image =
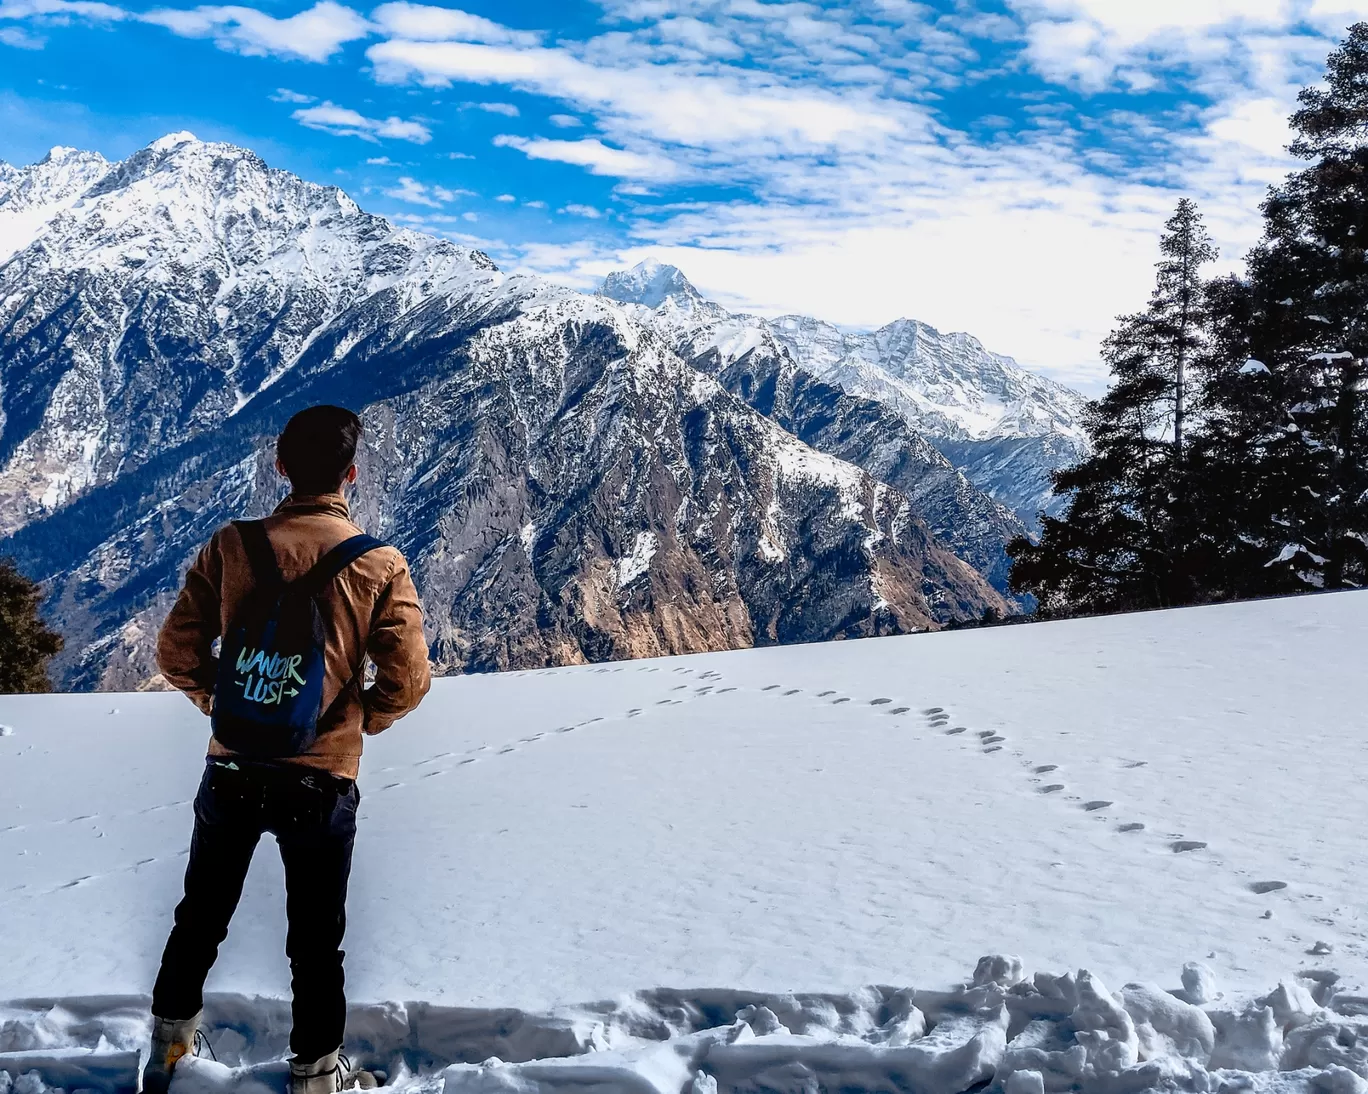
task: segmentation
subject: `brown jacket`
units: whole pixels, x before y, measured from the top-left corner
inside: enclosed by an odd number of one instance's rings
[[[367,553],[344,570],[319,597],[327,639],[324,711],[317,738],[307,754],[286,761],[320,768],[348,779],[357,777],[364,733],[377,734],[418,705],[431,684],[420,602],[403,555],[390,546]],[[163,676],[209,714],[217,668],[211,649],[214,640],[226,633],[242,599],[252,588],[251,568],[239,532],[229,524],[215,533],[186,574],[185,584],[159,635],[157,657]],[[340,493],[311,496],[289,495],[264,522],[285,581],[304,575],[330,548],[362,531],[349,520],[349,508]],[[348,687],[367,655],[377,668],[374,684],[363,691],[359,684]],[[210,739],[210,756],[231,754],[215,739]]]

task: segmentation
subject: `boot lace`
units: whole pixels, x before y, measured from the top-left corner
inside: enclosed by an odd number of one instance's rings
[[[211,1043],[205,1033],[200,1029],[196,1029],[194,1037],[193,1048],[193,1054],[197,1057],[202,1057],[207,1054],[210,1059],[217,1063],[217,1057]]]

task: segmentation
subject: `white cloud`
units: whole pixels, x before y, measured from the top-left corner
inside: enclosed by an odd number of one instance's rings
[[[466,104],[469,106],[486,112],[515,118],[521,116],[518,107],[511,103],[497,102],[481,102]]]
[[[0,27],[0,44],[22,49],[35,50],[42,50],[47,42],[44,38],[32,35],[20,27]]]
[[[825,147],[863,143],[897,131],[909,122],[867,96],[845,97],[820,90],[784,87],[740,69],[706,78],[648,64],[614,67],[591,64],[562,49],[504,47],[461,42],[395,40],[378,43],[366,51],[381,83],[417,82],[427,87],[445,87],[454,82],[504,85],[559,98],[622,120],[663,140],[705,147],[724,141]]]
[[[563,213],[589,219],[598,219],[602,217],[602,212],[595,207],[579,203],[569,203],[557,211]]]
[[[410,177],[404,176],[399,179],[397,186],[383,191],[385,196],[412,204],[416,204],[436,208],[440,208],[444,202],[429,187]]]
[[[446,153],[446,157],[451,160],[472,160],[476,157],[468,153],[456,151]]]
[[[365,163],[371,166],[398,166],[387,156],[366,158]]]
[[[1253,38],[1283,31],[1304,16],[1322,24],[1327,31],[1342,32],[1349,22],[1368,14],[1366,0],[1309,0],[1279,0],[1145,0],[1133,3],[1114,0],[1006,0],[1025,22],[1028,40],[1027,59],[1046,78],[1096,92],[1113,85],[1142,93],[1153,88],[1160,76],[1175,77],[1177,65],[1188,64],[1206,68],[1239,66]]]
[[[74,18],[113,22],[124,20],[133,16],[118,6],[93,0],[3,0],[0,4],[0,20],[47,19],[58,21]]]
[[[665,157],[612,148],[595,139],[568,141],[539,138],[531,139],[501,133],[492,140],[496,146],[516,148],[532,159],[548,160],[582,166],[595,175],[634,178],[668,178],[678,173],[675,165]]]
[[[400,139],[421,144],[431,141],[431,130],[422,123],[393,116],[385,119],[374,119],[366,117],[354,110],[326,101],[320,104],[293,111],[292,118],[307,127],[339,136],[353,136],[373,142],[382,137]]]
[[[382,4],[372,12],[372,20],[387,36],[422,41],[440,41],[447,40],[507,44],[537,45],[539,36],[505,27],[488,19],[455,9],[404,2]]]
[[[359,13],[332,0],[319,0],[312,7],[287,18],[276,18],[256,9],[242,6],[202,6],[191,9],[155,9],[139,16],[140,20],[162,26],[183,37],[212,38],[219,48],[252,56],[269,56],[323,62],[339,51],[344,43],[369,36],[373,28]]]
[[[496,196],[495,201],[502,203],[509,203],[516,202],[516,198],[514,194],[505,193]]]
[[[461,214],[463,220],[470,222],[474,222],[478,220],[478,214],[472,211],[466,211]]]
[[[396,186],[382,191],[386,196],[409,203],[438,208],[463,196],[475,196],[472,191],[461,189],[451,189],[438,185],[425,184],[407,176],[401,176]]]
[[[523,203],[525,207],[536,209],[545,209],[548,207],[546,202],[542,200],[531,200]]]
[[[271,101],[296,104],[309,104],[317,101],[315,96],[298,93],[286,88],[278,88],[275,93],[270,96]]]
[[[580,127],[584,124],[580,119],[572,115],[558,113],[549,116],[548,121],[554,126],[558,128],[575,128]]]

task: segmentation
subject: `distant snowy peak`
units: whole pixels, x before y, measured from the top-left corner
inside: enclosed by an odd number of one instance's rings
[[[30,244],[52,219],[76,203],[89,188],[108,172],[110,165],[100,154],[58,146],[37,163],[20,169],[0,162],[0,263]]]
[[[703,301],[703,297],[678,268],[647,259],[628,270],[611,273],[605,279],[599,291],[600,295],[621,303],[638,304],[655,310],[668,300],[697,303]]]
[[[602,296],[653,311],[652,325],[699,352],[709,345],[718,349],[724,364],[771,340],[783,346],[798,365],[850,393],[882,401],[927,435],[954,441],[1057,434],[1082,444],[1082,395],[1021,367],[1011,358],[988,351],[979,340],[966,333],[944,334],[923,322],[902,318],[872,332],[844,332],[832,324],[809,316],[787,315],[772,319],[733,313],[702,297],[678,268],[647,259],[631,269],[609,274],[599,291]]]
[[[976,337],[963,333],[944,334],[925,323],[901,318],[873,332],[844,333],[831,324],[801,316],[785,316],[771,322],[776,333],[800,363],[847,390],[885,401],[930,435],[955,441],[1056,434],[1083,443],[1082,421],[1083,397],[1065,386],[1020,367],[1012,358],[988,351]]]

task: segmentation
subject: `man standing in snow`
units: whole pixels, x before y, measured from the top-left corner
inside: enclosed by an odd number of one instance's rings
[[[143,1073],[143,1090],[165,1094],[177,1060],[192,1050],[203,1006],[202,990],[240,896],[254,850],[264,831],[276,835],[285,869],[293,1009],[291,1084],[292,1094],[331,1094],[349,1083],[339,1062],[346,1012],[342,943],[358,801],[356,782],[364,734],[377,734],[418,705],[430,686],[429,664],[418,595],[401,552],[365,537],[351,519],[342,491],[358,478],[354,460],[363,425],[351,410],[317,405],[292,417],[278,438],[276,469],[290,480],[291,494],[263,521],[235,522],[218,530],[197,557],[158,638],[158,662],[164,676],[214,719],[206,770],[194,803],[195,821],[184,888],[153,992],[153,1046]],[[375,663],[374,683],[364,687],[366,658]],[[222,665],[211,649],[221,638]]]

